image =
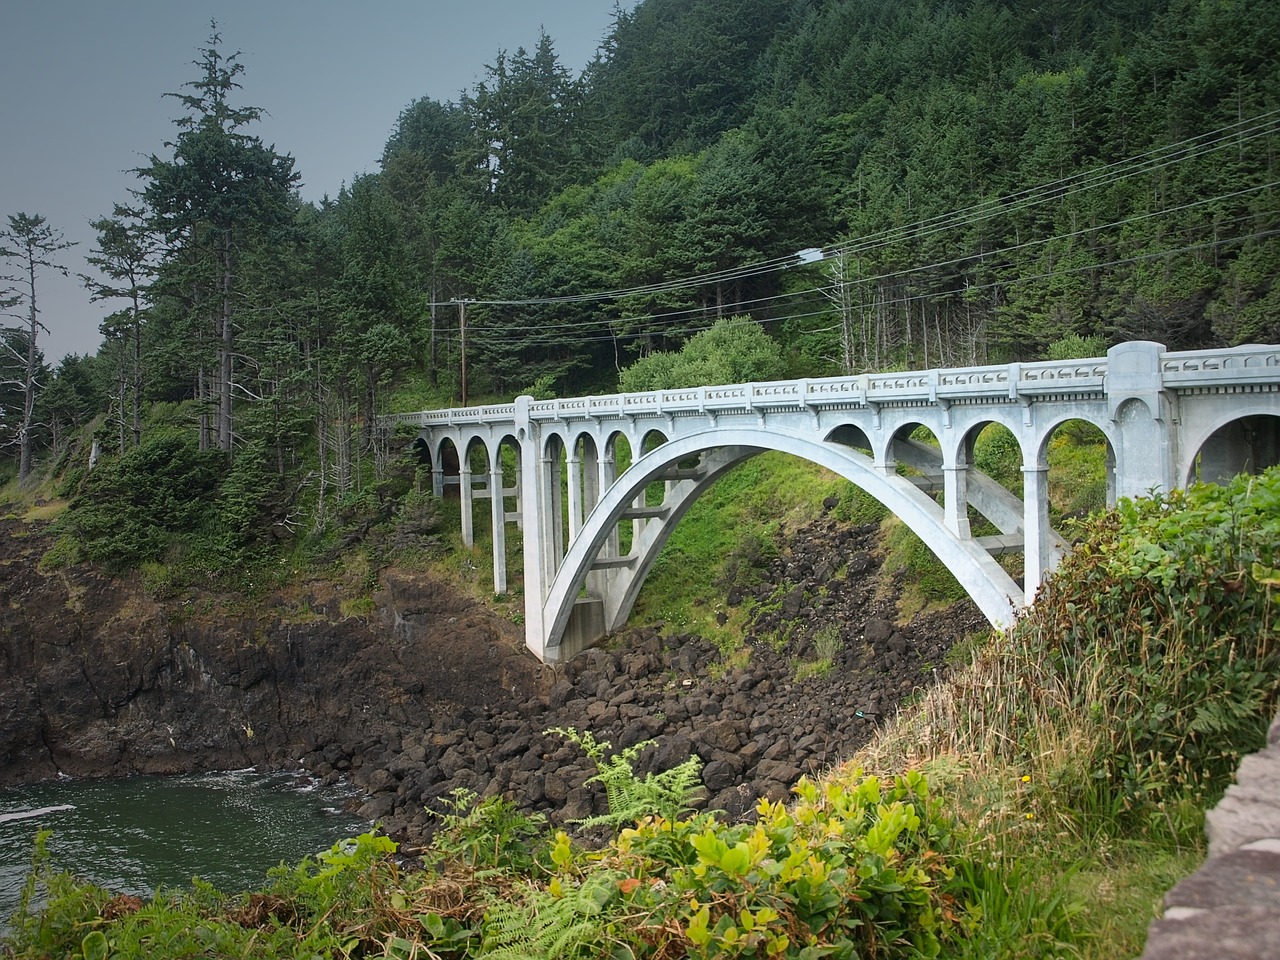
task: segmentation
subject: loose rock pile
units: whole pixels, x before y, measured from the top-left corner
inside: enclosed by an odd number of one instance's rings
[[[892,621],[895,597],[875,590],[875,527],[851,528],[826,518],[801,533],[788,556],[771,560],[751,592],[759,601],[781,596],[781,603],[763,606],[750,625],[750,659],[730,668],[714,645],[692,634],[664,634],[653,628],[630,630],[605,649],[592,649],[550,672],[542,694],[433,712],[419,730],[390,733],[345,755],[333,743],[315,746],[303,763],[328,779],[344,774],[372,796],[359,810],[395,835],[417,838],[430,833],[441,799],[460,787],[484,796],[503,795],[560,823],[605,812],[603,788],[585,783],[596,771],[579,749],[545,730],[571,726],[623,748],[651,739],[657,742],[641,755],[638,772],[668,769],[695,753],[702,760],[707,805],[735,818],[750,814],[758,797],[781,799],[802,775],[816,773],[848,755],[868,738],[876,723],[919,688],[936,682],[952,643],[986,623],[968,602],[900,628]],[[796,666],[815,659],[815,632],[837,630],[841,644],[828,673],[797,682]]]
[[[579,749],[543,731],[574,726],[620,748],[655,739],[640,759],[640,771],[667,769],[695,754],[702,759],[706,804],[735,816],[748,814],[758,796],[781,798],[802,774],[817,772],[852,752],[904,699],[939,676],[952,643],[986,624],[967,601],[899,627],[895,592],[901,573],[881,571],[874,528],[851,527],[827,516],[792,536],[779,555],[741,564],[725,587],[725,608],[753,602],[744,651],[727,659],[703,638],[657,627],[634,629],[556,669],[541,665],[523,648],[520,628],[427,571],[384,569],[370,618],[344,613],[344,585],[319,578],[254,602],[198,589],[156,600],[136,578],[116,579],[84,566],[43,575],[37,564],[51,540],[39,526],[8,535],[16,520],[0,523],[0,757],[0,786],[60,775],[97,777],[239,768],[306,768],[324,779],[346,778],[367,795],[360,812],[406,840],[429,834],[442,798],[457,788],[504,797],[559,822],[604,812],[604,792],[584,784],[596,771]]]

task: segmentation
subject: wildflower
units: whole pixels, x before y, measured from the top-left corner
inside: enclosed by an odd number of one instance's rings
[[[1029,812],[1025,814],[1025,819],[1030,820],[1034,819],[1034,814],[1030,812]]]
[[[1021,782],[1028,783],[1032,780],[1030,775],[1023,775],[1021,778]]]

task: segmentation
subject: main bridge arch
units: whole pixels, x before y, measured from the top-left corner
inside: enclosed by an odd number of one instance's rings
[[[567,659],[602,632],[611,632],[623,625],[655,560],[673,530],[694,502],[729,469],[762,452],[778,451],[818,464],[861,488],[895,514],[930,547],[993,624],[1007,625],[1024,602],[1023,591],[979,540],[957,535],[942,508],[911,479],[877,465],[873,458],[842,443],[763,428],[715,428],[670,440],[637,459],[601,496],[564,555],[550,583],[542,613],[544,645],[534,651],[548,663]],[[626,557],[600,557],[619,523],[638,515],[645,519]],[[666,499],[658,508],[636,508],[651,482],[669,480]],[[580,597],[592,571],[605,573],[600,597]],[[1006,506],[1005,499],[990,489],[994,484],[977,474],[974,485]],[[917,447],[914,458],[926,464],[929,455]],[[696,458],[697,467],[681,466]]]

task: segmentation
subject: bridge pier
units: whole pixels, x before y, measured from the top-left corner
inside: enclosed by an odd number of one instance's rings
[[[1049,469],[1047,464],[1036,463],[1022,468],[1024,513],[1023,528],[1023,592],[1028,601],[1032,600],[1051,567],[1050,547],[1052,543],[1049,519],[1048,484]]]
[[[499,460],[495,456],[495,464],[489,475],[489,495],[491,502],[491,516],[493,555],[494,595],[505,595],[508,589],[506,551],[505,525],[506,521],[504,479]]]
[[[464,464],[460,467],[459,476],[460,504],[461,514],[461,532],[464,545],[469,548],[473,548],[475,544],[474,531],[473,527],[474,521],[473,513],[474,491],[472,484],[472,472],[468,464]]]

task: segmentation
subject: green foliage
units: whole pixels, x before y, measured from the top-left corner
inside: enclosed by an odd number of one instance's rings
[[[1280,696],[1280,659],[1275,610],[1280,519],[1280,470],[1274,468],[1257,477],[1241,476],[1226,486],[1203,485],[1121,505],[1078,524],[1079,545],[1065,559],[1027,615],[977,654],[969,671],[926,707],[932,729],[947,731],[936,748],[1023,771],[1037,799],[1039,813],[1071,833],[1093,838],[1132,834],[1180,844],[1194,843],[1201,830],[1198,813],[1225,789],[1243,754],[1261,745]]]
[[[1021,497],[1023,456],[1020,444],[1012,432],[1005,426],[993,423],[984,428],[975,440],[973,456],[975,468],[987,475]]]
[[[1261,743],[1280,688],[1280,653],[1272,604],[1280,539],[1280,470],[1272,469],[1259,478],[1241,476],[1227,486],[1197,485],[1187,491],[1122,503],[1118,510],[1089,524],[1090,547],[1074,554],[1057,579],[1042,617],[1074,620],[1060,653],[1064,670],[1101,653],[1123,665],[1087,707],[1102,710],[1113,722],[1109,753],[1097,758],[1116,786],[1145,809],[1183,793],[1216,794],[1230,781],[1242,753]]]
[[[883,564],[885,569],[899,573],[904,579],[906,587],[915,592],[923,602],[953,602],[964,598],[967,594],[950,571],[940,563],[930,549],[911,529],[901,522],[894,520],[887,525],[885,542],[886,556]]]
[[[1061,425],[1054,433],[1048,446],[1047,457],[1050,467],[1050,500],[1057,517],[1081,517],[1106,507],[1107,487],[1106,470],[1107,442],[1101,430],[1085,421],[1075,420]]]
[[[677,354],[659,352],[637,361],[622,372],[618,389],[628,392],[723,384],[742,383],[780,379],[786,371],[779,346],[759,325],[746,317],[733,317],[717,321],[714,326],[692,337]]]
[[[650,819],[622,832],[607,863],[622,868],[629,878],[620,883],[635,938],[657,953],[680,944],[694,957],[777,956],[934,956],[961,932],[944,907],[953,888],[950,828],[920,774],[912,772],[889,783],[852,774],[847,781],[820,787],[804,780],[796,789],[800,798],[792,808],[761,801],[755,824],[725,825],[703,816],[681,821]]]
[[[1049,344],[1046,353],[1046,360],[1058,361],[1082,358],[1091,358],[1106,355],[1106,343],[1104,338],[1096,335],[1085,337],[1071,333]]]
[[[859,487],[849,482],[842,482],[837,505],[833,510],[833,517],[857,525],[879,523],[890,516],[888,509],[878,500]]]
[[[673,819],[689,809],[701,790],[699,775],[701,763],[698,757],[692,756],[669,770],[646,774],[642,780],[634,775],[633,763],[643,751],[655,742],[651,740],[641,742],[606,756],[612,745],[607,741],[597,741],[589,731],[579,733],[575,728],[552,728],[544,733],[558,735],[581,748],[596,765],[597,773],[587,783],[597,782],[604,785],[609,808],[608,813],[578,821],[582,827],[608,826],[617,828],[654,815]]]
[[[200,451],[192,439],[178,434],[157,432],[147,436],[137,448],[99,464],[84,480],[83,490],[57,524],[59,531],[78,540],[83,558],[113,568],[124,568],[161,558],[174,540],[189,540],[208,527],[206,503],[216,492],[225,457],[216,451]]]
[[[65,534],[58,537],[41,558],[39,564],[39,569],[44,572],[58,570],[80,562],[81,556],[80,546],[75,538]]]
[[[545,841],[545,818],[540,814],[527,814],[519,810],[511,800],[501,797],[480,798],[466,788],[458,788],[442,801],[450,811],[441,815],[439,828],[433,837],[432,848],[434,854],[474,869],[499,869],[525,873],[534,869]]]
[[[809,462],[771,451],[757,456],[730,470],[691,506],[687,515],[674,530],[650,572],[631,616],[635,622],[664,621],[676,630],[692,629],[708,637],[737,645],[742,634],[719,627],[713,614],[733,582],[745,586],[753,581],[752,563],[764,564],[777,550],[775,541],[789,520],[815,516],[825,499],[853,486]],[[689,578],[689,569],[708,570],[709,577]],[[885,509],[871,500],[868,509]]]

